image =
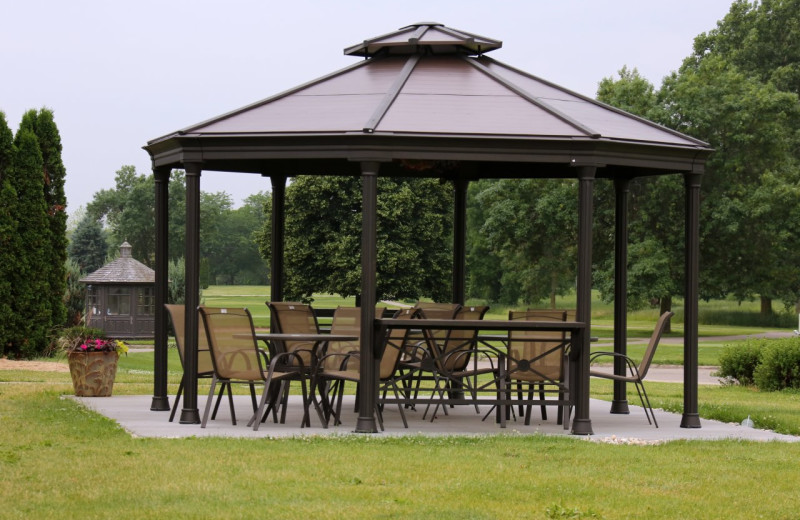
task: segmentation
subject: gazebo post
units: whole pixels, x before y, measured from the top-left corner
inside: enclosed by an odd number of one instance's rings
[[[360,373],[358,418],[355,433],[378,433],[375,414],[378,390],[377,363],[374,349],[376,340],[374,332],[375,311],[377,287],[376,279],[377,235],[377,178],[379,162],[361,162],[362,194],[362,204],[361,281]]]
[[[617,178],[614,180],[615,192],[615,284],[614,309],[614,352],[623,355],[627,355],[627,271],[628,249],[628,197],[630,180],[626,178]],[[610,413],[615,414],[629,414],[629,410],[626,391],[626,383],[622,381],[614,381],[614,393]],[[626,367],[624,359],[620,357],[614,357],[614,373],[618,375],[625,375]]]
[[[589,435],[593,433],[589,411],[590,392],[589,379],[590,332],[591,322],[592,227],[593,223],[593,190],[596,170],[594,166],[578,166],[579,196],[578,263],[577,282],[577,298],[576,321],[585,323],[585,329],[578,334],[577,351],[570,354],[570,394],[575,403],[575,415],[572,425],[572,433],[578,435]]]
[[[155,276],[154,299],[155,306],[154,315],[154,389],[150,411],[169,411],[170,407],[167,392],[168,359],[166,310],[164,306],[167,302],[168,282],[168,187],[171,168],[167,167],[153,168],[155,184]]]
[[[681,424],[682,428],[701,428],[698,410],[698,291],[699,269],[699,222],[701,173],[684,173],[685,189],[685,290],[684,315],[684,408]]]
[[[456,179],[453,181],[454,187],[454,234],[453,279],[452,302],[463,305],[465,301],[466,267],[466,235],[467,231],[466,220],[466,205],[468,180],[462,179]]]
[[[284,255],[285,211],[285,196],[286,176],[281,174],[270,175],[272,187],[271,232],[270,286],[270,301],[283,301],[284,296],[283,285]]]
[[[200,234],[200,188],[201,164],[194,162],[184,163],[186,187],[186,226],[185,249],[185,319],[184,370],[185,374],[184,385],[183,406],[180,419],[180,424],[195,424],[200,423],[198,404],[198,380],[197,376],[198,340],[199,273],[200,255],[199,248]]]

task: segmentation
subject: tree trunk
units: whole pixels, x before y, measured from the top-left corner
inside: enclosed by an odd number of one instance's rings
[[[768,297],[762,295],[760,298],[761,306],[761,315],[772,315],[772,299]]]
[[[663,315],[666,312],[671,311],[672,303],[672,296],[666,296],[661,298],[660,299],[660,311],[659,315]],[[666,333],[670,333],[672,332],[671,328],[672,320],[668,320],[664,332]]]

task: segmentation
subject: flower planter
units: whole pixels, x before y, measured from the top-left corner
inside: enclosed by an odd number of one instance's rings
[[[111,395],[117,368],[119,353],[112,350],[112,352],[69,352],[68,357],[70,371],[76,396],[93,397],[105,397]]]

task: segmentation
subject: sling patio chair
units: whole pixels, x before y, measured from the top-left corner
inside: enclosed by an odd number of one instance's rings
[[[465,386],[472,396],[476,412],[481,413],[477,401],[477,392],[485,389],[486,385],[481,386],[478,382],[478,376],[485,374],[496,374],[496,368],[488,351],[477,348],[476,340],[479,331],[475,329],[452,329],[447,330],[441,345],[435,344],[434,365],[423,364],[421,371],[432,370],[432,377],[434,381],[433,393],[439,393],[443,398],[445,390],[452,397],[461,392]],[[456,320],[482,320],[489,308],[488,306],[460,306],[454,318]],[[439,405],[437,404],[433,412],[431,420],[435,418]],[[484,362],[479,363],[479,358],[484,358]],[[423,415],[423,420],[426,416],[428,407]],[[474,362],[470,368],[470,361]]]
[[[660,316],[655,327],[641,361],[638,366],[630,357],[620,353],[603,351],[593,352],[590,357],[590,363],[595,362],[598,358],[607,357],[624,359],[629,375],[621,375],[591,370],[589,376],[634,384],[637,390],[649,424],[654,424],[658,428],[657,422],[643,383],[652,362],[655,352],[668,322],[674,313],[667,311]]]
[[[511,330],[509,334],[509,341],[507,363],[507,372],[512,385],[516,382],[518,398],[522,400],[524,387],[527,386],[527,400],[533,400],[534,389],[538,389],[539,401],[545,401],[546,391],[557,391],[559,400],[563,401],[568,390],[567,367],[565,360],[567,342],[565,332],[561,331],[537,331]],[[566,321],[567,311],[561,310],[539,310],[513,311],[509,312],[509,320],[541,321]],[[525,424],[529,426],[532,412],[532,403],[524,407],[520,403],[519,408],[520,415],[525,417]],[[559,405],[557,424],[564,422],[564,409],[569,407]],[[546,406],[544,402],[540,406],[543,421],[547,419]]]
[[[208,345],[207,336],[202,321],[198,322],[197,378],[213,378],[213,363]],[[175,335],[176,344],[181,364],[185,372],[184,351],[185,323],[185,305],[165,304],[165,307],[169,313]],[[216,418],[217,413],[223,393],[227,389],[233,424],[236,424],[230,384],[222,383],[211,418],[212,420]],[[173,421],[185,385],[185,375],[183,375],[180,382],[173,407],[169,418],[169,422]],[[250,384],[251,395],[254,412],[257,405],[254,386]]]
[[[301,427],[308,423],[308,403],[303,362],[299,354],[291,352],[276,353],[270,360],[267,368],[265,361],[268,355],[258,347],[250,311],[244,308],[217,308],[200,306],[199,310],[205,327],[212,356],[214,371],[209,395],[202,421],[201,427],[205,428],[209,414],[211,401],[217,382],[232,383],[263,384],[263,390],[259,404],[248,425],[252,425],[254,430],[258,430],[267,400],[275,390],[273,382],[299,380],[302,386],[303,406],[304,412]],[[286,363],[285,359],[293,359],[295,363]]]
[[[327,428],[330,415],[334,416],[334,426],[341,424],[340,417],[345,384],[348,382],[360,384],[360,353],[357,348],[348,352],[340,351],[330,351],[319,360],[314,378],[316,387],[328,384],[330,389],[325,396],[329,412],[322,424]],[[385,337],[375,339],[382,344],[382,353],[378,367],[379,395],[385,396],[388,390],[392,391],[396,399],[400,400],[400,393],[404,391],[397,384],[411,376],[398,371],[400,360],[405,351],[409,328],[388,328]],[[396,312],[393,318],[411,319],[416,317],[417,309],[407,308]],[[377,399],[375,412],[382,430],[384,430],[382,411],[382,399]],[[353,308],[357,310],[342,311],[344,315],[350,315],[352,319],[357,320],[360,329],[360,308]],[[398,402],[398,409],[405,428],[408,426],[402,403]],[[334,325],[336,321],[336,315],[334,315]]]
[[[270,311],[271,318],[270,325],[270,331],[274,333],[295,334],[319,334],[320,330],[316,314],[310,305],[299,302],[268,302],[267,305]],[[293,352],[298,354],[303,363],[307,379],[310,383],[311,377],[311,371],[316,361],[317,351],[320,342],[308,341],[282,341],[277,343],[279,352]],[[285,422],[286,410],[285,406],[288,400],[288,385],[283,382],[278,399],[269,405],[274,411],[281,408],[281,423]],[[291,357],[283,361],[292,362],[297,358]]]

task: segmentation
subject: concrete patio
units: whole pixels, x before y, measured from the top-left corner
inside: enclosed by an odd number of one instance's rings
[[[152,396],[117,396],[102,398],[82,398],[68,397],[113,420],[133,436],[165,438],[200,437],[280,438],[303,436],[346,435],[352,434],[358,416],[353,411],[353,396],[345,396],[343,408],[343,425],[326,429],[322,428],[316,415],[312,410],[311,428],[300,428],[301,405],[299,396],[291,396],[286,424],[263,423],[257,432],[245,426],[252,412],[249,396],[234,396],[238,425],[232,426],[226,401],[221,404],[216,420],[209,421],[206,428],[190,424],[168,423],[169,413],[149,411]],[[660,428],[649,425],[641,407],[630,405],[630,415],[613,415],[608,413],[609,403],[592,399],[590,406],[594,434],[583,438],[594,441],[637,444],[646,444],[676,440],[711,440],[728,439],[797,442],[800,438],[723,422],[701,419],[702,429],[688,429],[680,427],[681,416],[661,410],[655,412]],[[548,407],[548,421],[542,421],[536,408],[531,423],[528,427],[519,418],[510,420],[505,430],[493,421],[494,414],[485,421],[480,420],[489,409],[487,405],[482,406],[479,416],[471,406],[459,406],[449,410],[445,416],[440,409],[435,421],[422,420],[423,406],[418,406],[418,411],[406,410],[409,428],[404,429],[396,406],[391,405],[384,412],[385,431],[376,435],[383,436],[428,435],[493,435],[497,434],[528,435],[540,434],[562,436],[571,435],[555,422],[556,407]],[[204,396],[200,401],[200,407],[205,404]]]

